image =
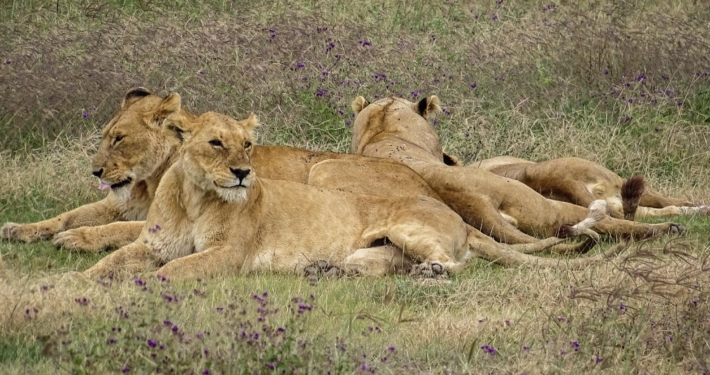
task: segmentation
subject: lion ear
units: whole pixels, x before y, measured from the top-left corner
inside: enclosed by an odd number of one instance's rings
[[[440,102],[439,98],[433,94],[432,96],[424,98],[419,101],[417,105],[417,111],[423,118],[427,119],[429,115],[441,111]]]
[[[124,97],[121,105],[121,109],[124,110],[137,101],[144,97],[151,95],[151,94],[146,88],[142,87],[138,87],[136,88],[129,89],[126,93]]]
[[[351,107],[353,111],[356,115],[361,111],[367,106],[370,104],[363,96],[359,96],[355,98],[351,104]]]
[[[257,116],[253,113],[250,113],[249,117],[245,120],[241,121],[241,125],[253,138],[254,134],[254,130],[261,125],[259,121]]]
[[[162,102],[158,105],[156,109],[149,113],[148,121],[151,122],[157,126],[160,126],[165,119],[169,116],[174,113],[179,113],[181,109],[181,99],[180,95],[176,93],[172,93],[162,100]]]
[[[166,118],[162,125],[162,133],[168,140],[177,145],[184,143],[192,133],[190,126],[189,128],[190,119],[181,113],[179,112],[174,112]]]
[[[444,152],[443,155],[443,161],[446,165],[451,166],[461,166],[460,162],[458,158],[452,155],[450,155]]]

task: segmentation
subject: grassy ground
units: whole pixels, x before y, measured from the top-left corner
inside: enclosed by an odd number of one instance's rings
[[[89,172],[89,158],[98,140],[97,130],[113,115],[126,88],[143,85],[159,93],[179,92],[192,112],[212,110],[242,118],[254,110],[263,122],[260,143],[288,144],[323,150],[348,151],[352,114],[348,104],[358,94],[372,99],[392,94],[413,100],[436,93],[447,109],[434,122],[447,151],[468,161],[505,154],[537,160],[573,155],[600,162],[623,176],[643,173],[657,190],[710,203],[710,55],[710,7],[685,1],[583,1],[572,4],[534,1],[464,2],[279,0],[260,4],[236,1],[106,1],[0,1],[0,90],[5,93],[0,108],[0,221],[30,222],[49,217],[100,197]],[[648,373],[709,372],[707,264],[710,221],[705,218],[680,218],[690,233],[676,241],[664,239],[633,245],[634,257],[578,271],[500,268],[478,261],[446,283],[426,283],[405,278],[322,280],[315,286],[301,277],[265,275],[175,285],[152,279],[115,280],[105,285],[85,284],[60,274],[89,267],[101,256],[69,253],[45,244],[0,243],[0,252],[6,264],[0,307],[14,319],[0,327],[0,367],[3,373],[99,373],[110,372],[243,373],[293,372],[466,373]],[[24,310],[14,303],[20,296],[40,302]],[[63,306],[55,311],[42,307],[50,301]]]

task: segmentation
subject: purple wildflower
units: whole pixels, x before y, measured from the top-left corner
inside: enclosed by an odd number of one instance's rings
[[[8,65],[12,63],[11,62],[10,60],[6,60],[5,63],[6,64]]]
[[[626,307],[623,303],[621,305],[620,303],[619,310],[622,312],[626,312],[627,308]],[[629,121],[629,116],[627,116],[627,121]]]
[[[522,349],[524,351],[528,351],[529,349],[529,347],[527,346],[523,346]]]
[[[157,346],[157,343],[154,341],[149,339],[147,340],[147,344],[149,347],[153,347],[153,348]]]
[[[121,371],[123,372],[121,373],[127,373],[131,371],[131,368],[129,366],[125,366]]]
[[[178,332],[179,328],[177,325],[173,325],[172,330],[174,332]]]
[[[164,320],[163,324],[166,325],[171,326],[172,324],[172,322],[168,320]]]
[[[111,337],[112,338],[107,339],[107,344],[110,344],[108,345],[116,343],[116,340],[115,339]]]
[[[475,83],[473,83],[469,86],[473,89],[475,89],[477,86],[477,84]]]
[[[499,15],[495,14],[492,16],[492,20],[494,21],[498,20],[498,16]]]
[[[580,343],[579,345],[578,341],[574,341],[570,342],[570,343],[572,347],[573,347],[575,352],[577,352],[579,351]]]
[[[88,118],[89,116],[90,115],[86,112],[83,112],[82,115],[83,118]]]
[[[346,123],[346,125],[351,125],[351,121],[349,120],[347,120]]]
[[[145,284],[145,282],[144,281],[140,279],[136,279],[135,282],[136,285],[140,286],[144,286]]]
[[[492,347],[488,345],[484,345],[480,347],[481,349],[486,351],[488,354],[492,355],[496,355],[497,353],[497,351]]]
[[[222,307],[217,307],[216,310],[218,311],[222,311],[225,309]]]
[[[393,346],[389,346],[388,349],[389,351],[393,352],[397,349]]]

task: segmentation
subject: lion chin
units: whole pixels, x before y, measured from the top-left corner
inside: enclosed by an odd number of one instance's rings
[[[216,190],[218,195],[224,200],[229,203],[238,203],[247,200],[247,186],[243,185],[238,185],[231,187],[224,187],[218,186]]]

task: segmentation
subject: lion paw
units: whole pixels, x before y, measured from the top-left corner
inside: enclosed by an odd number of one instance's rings
[[[343,270],[336,266],[331,266],[327,261],[323,260],[319,260],[309,265],[304,268],[304,274],[312,284],[316,284],[319,279],[324,277],[328,278],[335,277],[342,277],[345,273]]]
[[[672,224],[669,226],[668,233],[675,235],[681,234],[685,232],[686,230],[687,229],[683,226],[676,224]]]
[[[42,240],[46,240],[52,237],[52,232],[47,228],[42,228],[32,224],[20,224],[9,222],[4,224],[0,230],[3,239],[15,240],[25,242],[32,242]]]
[[[107,248],[106,244],[101,243],[100,238],[91,228],[85,227],[83,228],[77,228],[58,233],[54,236],[53,243],[58,247],[70,250],[93,252],[99,252]]]
[[[426,278],[439,278],[448,276],[448,272],[442,264],[435,262],[424,262],[414,266],[410,272],[410,275],[415,276]]]

